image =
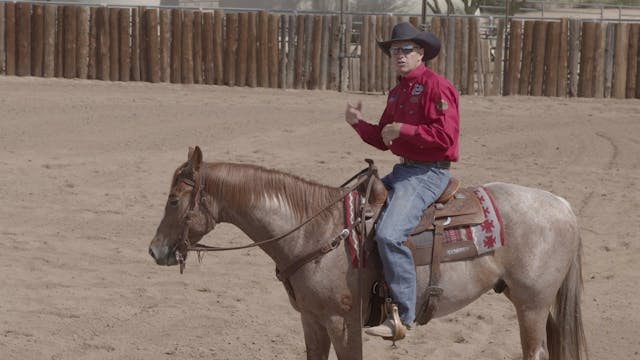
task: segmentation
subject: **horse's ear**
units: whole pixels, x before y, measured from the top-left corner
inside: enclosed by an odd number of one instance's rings
[[[203,155],[198,145],[194,148],[190,147],[189,151],[188,160],[194,171],[198,171],[202,162]]]

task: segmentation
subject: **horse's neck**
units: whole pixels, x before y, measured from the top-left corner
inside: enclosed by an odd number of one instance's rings
[[[250,174],[245,174],[244,179],[240,180],[236,177],[226,178],[220,175],[216,180],[216,185],[220,190],[213,196],[220,210],[220,217],[221,221],[233,224],[250,237],[253,241],[258,242],[287,233],[305,220],[312,216],[314,212],[329,204],[329,199],[337,192],[323,186],[306,183],[296,178],[288,178],[284,175],[280,175],[274,184],[274,175],[256,169]],[[332,228],[339,213],[336,206],[333,212],[322,215],[320,219],[309,224],[283,239],[262,248],[275,260],[286,258],[289,252],[306,245],[300,243],[303,233],[310,233],[309,229],[313,227]],[[304,241],[314,243],[314,239]]]

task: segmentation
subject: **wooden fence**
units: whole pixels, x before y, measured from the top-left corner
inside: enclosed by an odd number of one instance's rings
[[[75,78],[117,81],[138,81],[259,87],[377,92],[387,92],[396,82],[392,63],[375,45],[375,40],[387,38],[396,22],[409,20],[418,26],[418,19],[385,15],[358,16],[346,15],[341,19],[339,15],[279,14],[265,12],[227,12],[220,10],[164,9],[137,7],[95,7],[19,2],[0,3],[0,73],[8,75]],[[640,63],[639,58],[640,24],[626,23],[584,22],[577,20],[541,21],[510,19],[507,24],[501,19],[489,22],[488,18],[450,17],[432,17],[428,26],[442,41],[442,53],[427,65],[448,78],[462,94],[495,95],[526,95],[640,98]]]

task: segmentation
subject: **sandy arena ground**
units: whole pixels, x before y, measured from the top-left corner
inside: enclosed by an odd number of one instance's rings
[[[272,260],[258,249],[207,255],[201,265],[191,257],[183,276],[176,267],[158,267],[146,251],[162,215],[172,173],[186,158],[188,146],[200,144],[206,160],[254,163],[290,172],[315,181],[336,186],[364,166],[363,157],[374,158],[382,172],[388,172],[396,158],[363,144],[342,118],[346,101],[363,101],[365,115],[374,122],[385,104],[384,96],[319,92],[135,83],[120,83],[0,77],[0,193],[3,203],[0,214],[0,359],[304,359],[302,327],[274,273]],[[546,189],[570,200],[579,218],[585,246],[583,314],[592,359],[640,359],[640,204],[640,101],[514,97],[462,97],[461,160],[452,171],[466,186],[501,180]],[[491,292],[463,310],[418,328],[396,350],[381,340],[366,338],[364,359],[519,359],[521,351],[514,310],[505,297]],[[236,246],[250,241],[234,227],[225,224],[206,237],[204,243]]]

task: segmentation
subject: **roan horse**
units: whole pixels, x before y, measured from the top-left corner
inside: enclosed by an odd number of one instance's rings
[[[486,255],[470,260],[442,264],[441,286],[443,291],[435,317],[443,316],[462,308],[499,284],[504,285],[504,293],[516,308],[524,359],[580,360],[587,351],[581,318],[580,301],[582,286],[581,261],[582,246],[577,221],[567,201],[546,191],[501,183],[492,183],[485,186],[492,194],[503,220],[505,245]],[[317,212],[343,194],[343,190],[313,183],[292,175],[251,165],[202,162],[202,151],[197,147],[189,151],[188,160],[174,172],[164,216],[150,245],[149,252],[158,265],[182,265],[186,255],[186,246],[197,243],[219,223],[228,222],[238,227],[265,251],[272,258],[279,269],[285,268],[344,231],[343,204],[338,203],[323,211]],[[339,359],[362,359],[362,313],[367,311],[368,295],[360,292],[361,284],[371,284],[378,276],[380,262],[368,261],[365,269],[352,268],[346,249],[340,247],[301,265],[288,278],[287,288],[291,304],[301,315],[308,359],[327,359],[332,344]],[[418,267],[418,309],[422,307],[430,267]],[[259,242],[284,234],[280,240],[266,243]],[[313,214],[318,215],[312,221],[297,227]]]

